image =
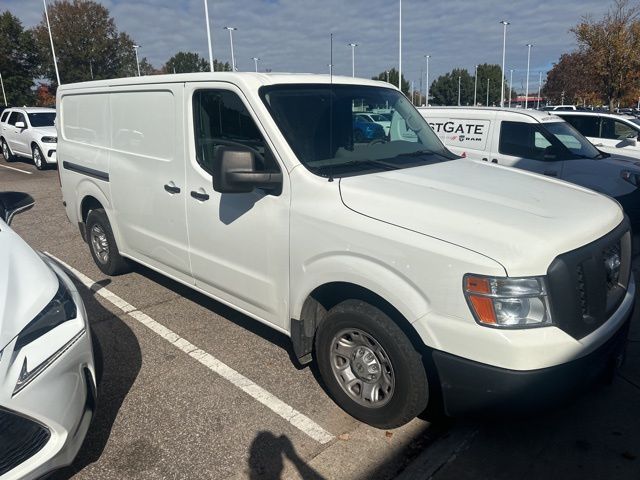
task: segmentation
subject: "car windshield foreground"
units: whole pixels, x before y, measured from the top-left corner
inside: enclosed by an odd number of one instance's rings
[[[43,127],[54,126],[56,114],[55,112],[41,112],[37,113],[28,113],[28,115],[31,126],[35,128],[39,127]]]
[[[312,172],[320,176],[335,177],[350,176],[384,170],[392,170],[436,163],[458,158],[445,148],[420,114],[400,92],[389,88],[363,86],[320,84],[304,85],[283,85],[262,87],[259,93],[281,131],[302,164]],[[388,108],[392,110],[391,126],[387,136],[382,130],[370,131],[354,121],[355,114],[368,112],[377,108]]]

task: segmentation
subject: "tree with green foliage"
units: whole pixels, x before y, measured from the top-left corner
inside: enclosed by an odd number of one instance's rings
[[[162,73],[162,72],[154,67],[149,61],[146,57],[142,57],[139,62],[140,74],[143,76],[152,75],[156,75]]]
[[[398,78],[399,72],[394,68],[392,68],[387,71],[382,72],[376,76],[372,77],[373,80],[385,81],[397,87],[398,85]],[[410,92],[410,86],[403,74],[402,79],[402,91],[405,95],[409,96]]]
[[[56,53],[61,83],[67,83],[85,81],[92,78],[97,79],[114,78],[137,75],[137,72],[133,40],[125,33],[119,32],[107,8],[92,0],[56,0],[49,5],[49,17]],[[42,61],[40,67],[40,73],[55,84],[56,78],[46,22],[44,14],[42,20],[33,30]]]
[[[29,105],[33,103],[35,96],[32,90],[38,62],[38,55],[36,46],[33,36],[30,31],[24,29],[19,19],[8,11],[4,11],[0,16],[0,71],[3,81],[8,105]],[[4,99],[0,97],[0,101],[4,106]]]
[[[162,69],[166,74],[177,73],[205,72],[210,71],[210,66],[208,61],[197,53],[180,51],[171,57],[165,64]],[[214,58],[214,71],[232,71],[229,62],[223,63]]]
[[[458,80],[460,77],[460,105],[471,105],[473,102],[473,78],[466,69],[455,68],[450,72],[440,76],[435,80],[430,87],[430,94],[432,98],[430,104],[437,105],[458,105]]]
[[[487,80],[489,80],[489,101],[488,106],[500,106],[501,93],[500,91],[502,83],[501,66],[496,64],[485,64],[478,65],[477,72],[478,81],[477,84],[477,104],[487,106]],[[508,102],[509,92],[513,93],[509,87],[507,80],[505,78],[505,96],[504,94],[505,104]]]

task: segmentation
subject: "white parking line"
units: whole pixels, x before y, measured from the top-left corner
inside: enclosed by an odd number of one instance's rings
[[[112,292],[98,284],[88,277],[48,252],[43,252],[64,267],[71,273],[84,285],[99,295],[179,349],[248,394],[313,439],[322,444],[330,442],[335,437],[309,418],[284,402],[249,379],[217,359],[210,354],[200,349],[150,317]]]
[[[30,172],[26,171],[16,168],[4,165],[0,165],[0,167],[1,167],[12,170],[27,174],[33,174],[33,172]]]

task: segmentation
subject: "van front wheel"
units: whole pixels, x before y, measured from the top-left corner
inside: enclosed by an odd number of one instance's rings
[[[322,321],[316,334],[315,351],[318,368],[329,392],[338,405],[355,418],[375,427],[384,429],[398,427],[408,422],[425,410],[429,396],[427,376],[421,357],[406,335],[390,317],[376,307],[360,300],[347,300],[333,307]]]
[[[93,259],[96,264],[102,272],[108,275],[118,275],[129,271],[130,267],[127,261],[119,253],[111,227],[104,209],[94,209],[89,212],[86,223],[86,236]]]

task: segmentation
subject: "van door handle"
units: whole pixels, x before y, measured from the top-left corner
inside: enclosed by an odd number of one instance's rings
[[[191,191],[190,194],[192,197],[200,201],[206,201],[210,198],[208,194],[195,191]]]
[[[497,164],[498,163],[497,159],[493,159],[492,158],[491,163],[493,163]]]
[[[543,172],[545,176],[546,175],[549,176],[556,177],[558,176],[558,172],[553,170],[547,170]]]
[[[170,184],[165,184],[164,187],[165,191],[169,192],[171,194],[175,194],[180,193],[181,189],[178,187],[172,182],[168,183]]]
[[[488,158],[482,158],[482,161],[488,161]]]

